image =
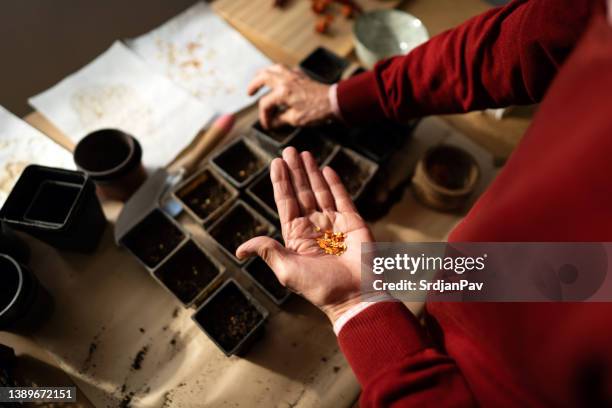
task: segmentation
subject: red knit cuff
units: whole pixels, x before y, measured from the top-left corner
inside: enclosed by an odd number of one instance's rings
[[[368,71],[345,80],[339,83],[337,89],[337,93],[338,103],[342,118],[349,124],[359,124],[384,119],[385,115],[378,96],[376,77],[372,71]]]
[[[338,338],[339,343],[342,350],[361,384],[366,383],[381,370],[396,362],[400,359],[418,352],[426,347],[420,324],[411,312],[401,302],[381,302],[368,308],[348,321],[340,332]]]

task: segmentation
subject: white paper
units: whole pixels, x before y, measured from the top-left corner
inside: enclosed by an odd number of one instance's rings
[[[149,167],[158,167],[167,165],[191,142],[201,128],[207,124],[213,115],[212,110],[175,84],[146,65],[144,61],[119,42],[115,42],[108,50],[82,69],[66,78],[48,90],[29,99],[31,105],[53,123],[75,143],[92,131],[103,128],[118,128],[137,137],[143,148],[143,163]]]
[[[201,1],[161,26],[141,36],[127,42],[128,46],[147,61],[150,66],[154,67],[173,81],[213,108],[218,113],[234,113],[253,103],[255,99],[246,94],[247,86],[259,70],[271,64],[271,61],[213,11],[207,4]]]
[[[72,156],[68,151],[28,124],[20,119],[0,105],[0,206],[4,204],[9,194],[24,168],[28,165],[35,164],[68,169],[74,169],[75,167]]]

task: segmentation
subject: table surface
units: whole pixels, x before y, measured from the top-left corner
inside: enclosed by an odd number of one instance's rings
[[[112,227],[109,226],[94,257],[58,251],[28,237],[33,250],[32,267],[55,297],[57,304],[53,318],[33,340],[51,355],[54,362],[70,375],[95,406],[115,406],[127,395],[134,393],[135,406],[301,406],[334,407],[351,405],[358,395],[358,384],[339,350],[331,328],[323,315],[305,301],[296,297],[280,310],[263,298],[247,280],[234,271],[236,278],[255,294],[272,312],[265,337],[243,358],[226,358],[190,320],[191,310],[182,309],[125,251],[116,247],[112,241]],[[421,123],[405,153],[408,163],[414,163],[427,147],[442,141],[460,145],[474,154],[483,170],[479,193],[485,189],[497,172],[492,163],[507,156],[521,136],[529,121],[514,119],[497,121],[479,113],[438,118],[428,118]],[[371,226],[378,241],[442,241],[460,219],[460,215],[439,213],[418,204],[408,189],[402,199],[383,219]],[[453,0],[412,0],[399,6],[423,20],[431,34],[435,34],[489,7],[479,0],[457,2]],[[69,149],[73,147],[69,140],[37,112],[24,119]],[[257,112],[255,106],[239,114],[237,125],[230,137],[235,137],[253,122]],[[185,216],[182,221],[198,241],[214,249],[209,238]],[[118,203],[106,202],[103,208],[111,224],[121,208]],[[135,356],[145,350],[146,357],[140,370],[132,369]],[[20,342],[18,336],[8,336],[10,345]],[[411,304],[411,309],[418,311],[420,304]],[[1,334],[0,341],[6,341],[7,335]]]

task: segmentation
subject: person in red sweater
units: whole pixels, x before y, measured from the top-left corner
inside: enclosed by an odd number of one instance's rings
[[[329,87],[316,83],[297,72],[276,65],[260,73],[249,87],[251,93],[266,85],[272,91],[260,100],[260,116],[264,126],[307,125],[335,117],[351,124],[384,119],[398,121],[429,114],[453,113],[518,104],[542,103],[533,122],[498,177],[451,234],[449,242],[612,241],[612,5],[603,0],[516,0],[504,7],[493,9],[437,36],[405,56],[380,61],[373,70]],[[375,294],[364,300],[360,294],[359,243],[374,240],[333,169],[318,169],[311,155],[288,147],[272,164],[271,174],[286,247],[261,236],[243,244],[237,252],[240,257],[258,254],[271,266],[281,282],[322,309],[334,324],[340,345],[363,388],[361,407],[482,406],[489,407],[612,406],[612,303],[427,303],[424,328],[402,303],[385,301],[385,294]],[[347,232],[348,251],[340,257],[324,255],[312,241],[317,227]]]

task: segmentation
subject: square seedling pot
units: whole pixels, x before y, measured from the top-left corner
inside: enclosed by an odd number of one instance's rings
[[[255,257],[248,262],[242,269],[247,276],[252,279],[259,289],[263,291],[274,303],[281,306],[290,296],[292,292],[281,284],[272,270],[260,257]]]
[[[229,279],[208,298],[198,309],[192,318],[202,330],[227,356],[243,354],[263,332],[265,321],[270,313],[233,279]]]
[[[212,165],[216,170],[230,181],[233,185],[239,189],[245,187],[261,173],[266,167],[270,158],[266,153],[252,142],[243,137],[228,145],[214,156],[211,160]]]
[[[247,204],[241,200],[239,200],[209,228],[208,232],[217,242],[222,250],[233,260],[239,265],[245,264],[246,260],[239,260],[235,255],[237,248],[243,243],[254,237],[263,235],[272,236],[276,231],[275,227],[264,217]]]
[[[239,192],[228,182],[210,168],[206,167],[195,174],[179,186],[174,192],[174,196],[188,213],[202,225],[206,224],[215,219],[229,206],[237,199]]]
[[[321,165],[327,161],[340,147],[334,140],[333,136],[327,132],[327,130],[323,128],[305,128],[293,138],[288,145],[296,148],[299,152],[308,151],[311,153],[319,165]]]
[[[214,290],[219,284],[226,268],[203,248],[191,239],[186,241],[175,251],[157,268],[153,272],[153,276],[186,307],[192,306],[196,301]]]
[[[260,145],[270,153],[275,154],[282,147],[287,145],[300,131],[301,129],[290,126],[284,126],[274,129],[264,129],[260,122],[258,120],[252,127],[252,131]]]
[[[342,147],[325,164],[335,170],[341,179],[348,192],[353,200],[357,201],[376,173],[379,167],[376,163],[356,152],[350,149]]]
[[[159,265],[182,243],[187,240],[187,236],[178,223],[159,209],[154,209],[135,226],[121,239],[120,243],[130,251],[147,269],[151,270]]]
[[[99,201],[95,193],[94,183],[84,173],[35,165],[30,165],[24,170],[5,203],[0,213],[2,220],[9,228],[26,232],[58,248],[87,252],[94,250],[100,239],[106,224],[106,220]]]
[[[346,141],[345,145],[360,153],[379,164],[385,161],[406,142],[415,126],[415,122],[408,124],[375,123],[357,127],[351,129]]]
[[[246,190],[247,195],[273,220],[275,221],[279,220],[279,217],[274,196],[273,186],[270,177],[269,166],[266,171],[261,174]]]
[[[338,82],[340,79],[344,70],[349,66],[348,60],[340,57],[331,51],[323,47],[318,47],[302,61],[299,65],[302,71],[315,80],[327,84],[332,84]]]

